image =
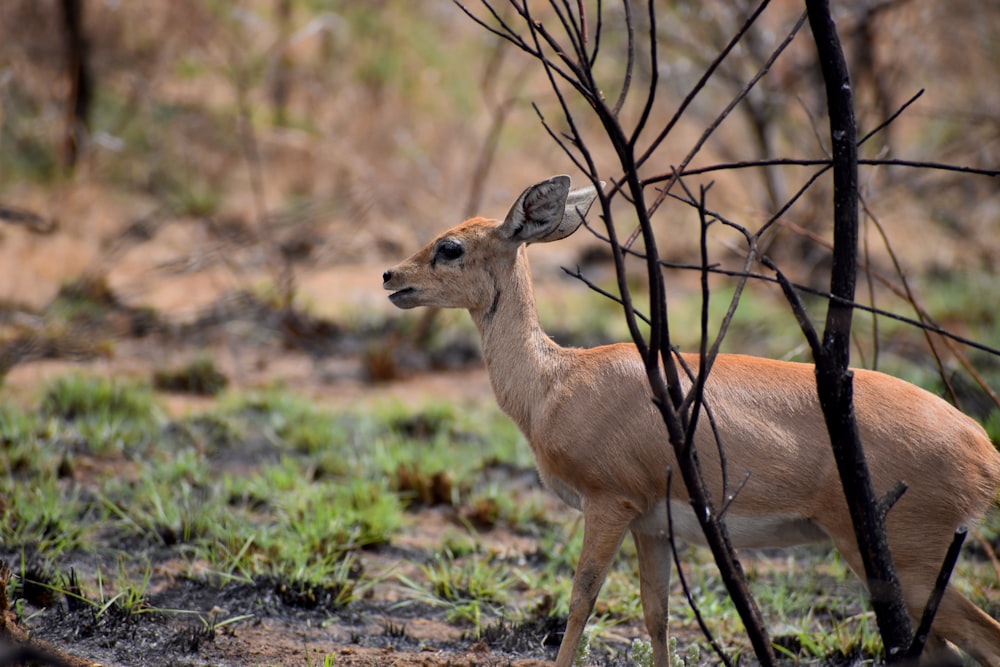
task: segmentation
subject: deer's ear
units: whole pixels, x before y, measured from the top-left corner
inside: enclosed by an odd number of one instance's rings
[[[501,233],[510,240],[520,243],[534,243],[555,241],[567,237],[578,229],[598,195],[597,189],[593,185],[569,191],[570,177],[563,175],[552,177],[525,190],[513,205],[500,229]]]
[[[565,175],[558,175],[531,186],[520,195],[511,208],[499,230],[505,238],[518,243],[526,243],[536,241],[547,236],[560,227],[565,216],[565,210],[571,179]]]

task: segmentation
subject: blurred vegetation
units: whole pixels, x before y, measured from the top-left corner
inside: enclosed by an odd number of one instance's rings
[[[447,224],[475,211],[499,213],[526,183],[569,166],[543,134],[531,102],[550,119],[557,114],[542,72],[472,23],[449,1],[241,0],[87,3],[70,0],[11,0],[0,5],[0,209],[34,215],[0,227],[0,260],[30,262],[19,274],[37,273],[41,280],[14,279],[1,293],[0,341],[21,344],[31,333],[50,356],[60,356],[58,313],[49,308],[43,326],[10,325],[18,308],[37,312],[67,282],[106,283],[110,302],[146,309],[148,328],[177,317],[157,297],[180,277],[203,276],[218,305],[238,291],[271,294],[276,310],[315,308],[331,295],[329,287],[304,294],[311,274],[361,262],[394,261]],[[987,170],[1000,164],[1000,124],[991,110],[1000,106],[1000,73],[994,36],[1000,28],[1000,12],[993,4],[964,0],[944,6],[930,0],[855,2],[840,3],[840,27],[852,62],[862,133],[880,125],[921,88],[923,98],[863,146],[864,156],[946,161]],[[896,253],[917,299],[943,324],[996,348],[996,315],[973,285],[995,283],[1000,246],[992,241],[1000,204],[995,179],[896,167],[864,168],[861,181],[872,212],[865,224],[864,250],[869,267],[900,284],[888,248]],[[711,138],[695,164],[823,154],[823,102],[809,40],[801,36]],[[671,114],[752,7],[748,2],[657,0],[661,92],[655,114]],[[763,63],[800,8],[793,3],[776,3],[713,76],[647,169],[666,170]],[[822,288],[829,256],[819,239],[829,234],[829,184],[821,180],[786,215],[764,248],[797,281]],[[764,219],[802,183],[801,167],[711,172],[714,201],[750,221]],[[743,305],[731,347],[781,356],[798,354],[770,288],[763,287]],[[876,336],[859,336],[858,361],[920,379],[934,373],[933,365],[908,371],[922,345],[920,332],[884,321]],[[588,343],[621,334],[615,307],[561,309],[556,329],[578,328],[569,338]],[[698,239],[691,210],[670,201],[663,208],[664,256],[690,264]],[[626,36],[615,29],[619,6],[605,6],[602,50],[623,53]],[[597,241],[584,235],[569,242],[598,275],[609,264]],[[726,234],[712,232],[712,258],[724,267],[736,259]],[[907,303],[878,286],[868,297],[891,311],[913,314]],[[397,377],[385,349],[369,349],[375,377]],[[115,356],[115,332],[74,356]],[[80,92],[72,82],[76,65],[86,69],[86,109],[72,113]],[[692,272],[674,271],[678,290],[690,292]],[[648,63],[639,62],[633,87],[649,81]],[[68,6],[80,9],[76,35],[68,26]],[[728,287],[722,280],[712,309],[721,311]],[[274,319],[299,336],[302,320]],[[57,252],[44,264],[45,247],[71,242]],[[8,350],[0,358],[19,364],[21,352]],[[612,95],[620,72],[605,72]],[[598,163],[610,158],[595,146]]]

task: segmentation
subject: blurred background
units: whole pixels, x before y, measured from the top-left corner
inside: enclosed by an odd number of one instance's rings
[[[226,382],[246,387],[282,381],[310,393],[351,400],[368,390],[439,391],[429,373],[473,373],[443,383],[489,393],[479,369],[478,342],[465,316],[392,311],[381,290],[381,273],[438,233],[474,213],[500,218],[521,189],[556,172],[579,175],[539,122],[539,114],[560,129],[557,103],[539,66],[482,28],[448,0],[6,0],[0,4],[0,384],[13,397],[46,378],[78,367],[116,375],[188,377],[163,389],[210,394],[213,384],[195,375],[207,366]],[[863,145],[863,157],[934,161],[988,170],[1000,168],[1000,3],[977,0],[853,0],[834,3],[855,86],[861,135],[877,127],[922,89],[924,94],[889,126]],[[927,169],[882,166],[862,168],[864,274],[858,299],[916,319],[915,303],[942,327],[999,348],[1000,187],[997,178]],[[822,158],[828,142],[822,88],[807,26],[759,84],[712,136],[691,166],[779,157]],[[858,314],[855,364],[880,367],[961,399],[963,408],[984,419],[997,408],[988,388],[1000,379],[1000,359],[907,326]],[[551,248],[531,250],[544,324],[562,343],[587,344],[627,338],[617,307],[563,274],[559,267],[583,267],[598,282],[614,285],[604,244],[584,232]],[[663,125],[754,6],[741,2],[656,0],[660,87],[651,125]],[[766,60],[802,12],[801,2],[775,0],[685,114],[643,174],[668,172]],[[766,249],[795,280],[824,289],[829,266],[830,182],[820,179],[766,237]],[[790,166],[709,173],[690,184],[712,184],[713,204],[753,231],[795,192],[811,172]],[[725,348],[804,360],[808,353],[779,292],[757,284],[745,295]],[[658,215],[665,259],[695,262],[698,236],[691,209],[671,202]],[[696,343],[699,300],[694,272],[675,271],[669,278],[677,344]],[[611,91],[619,84],[626,43],[618,5],[607,7],[601,52]],[[579,118],[599,164],[614,178],[615,163],[594,120],[581,109]],[[732,234],[712,236],[712,260],[740,265],[742,256]],[[713,285],[721,314],[733,285],[721,279]],[[640,62],[632,85],[639,92],[650,78],[649,64]],[[487,20],[490,13],[471,1],[468,9]]]

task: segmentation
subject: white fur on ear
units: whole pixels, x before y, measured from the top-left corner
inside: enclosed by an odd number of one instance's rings
[[[574,189],[568,193],[563,220],[555,231],[541,239],[537,239],[533,242],[551,242],[567,237],[576,231],[582,223],[598,195],[598,190],[593,186],[587,186],[582,188]],[[605,184],[602,180],[600,184],[602,188]]]

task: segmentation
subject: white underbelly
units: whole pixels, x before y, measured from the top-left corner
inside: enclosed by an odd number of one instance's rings
[[[741,515],[729,511],[725,516],[726,527],[733,546],[739,548],[785,547],[803,544],[827,541],[828,536],[817,523],[809,519],[793,515]],[[658,504],[656,509],[634,520],[630,528],[638,532],[663,536],[668,536],[671,526],[674,537],[685,542],[704,545],[706,541],[693,510],[686,501],[670,500],[670,510],[669,523],[665,504]]]
[[[819,524],[805,517],[789,514],[742,515],[729,510],[724,518],[732,545],[736,548],[788,547],[797,545],[828,541],[829,537]],[[670,529],[676,539],[693,544],[706,545],[706,540],[690,504],[686,501],[671,499],[669,521],[665,502],[657,503],[655,508],[634,520],[629,528],[641,533],[662,536],[670,535]],[[552,476],[545,482],[564,502],[577,509],[582,509],[583,499],[578,491],[558,477]]]

